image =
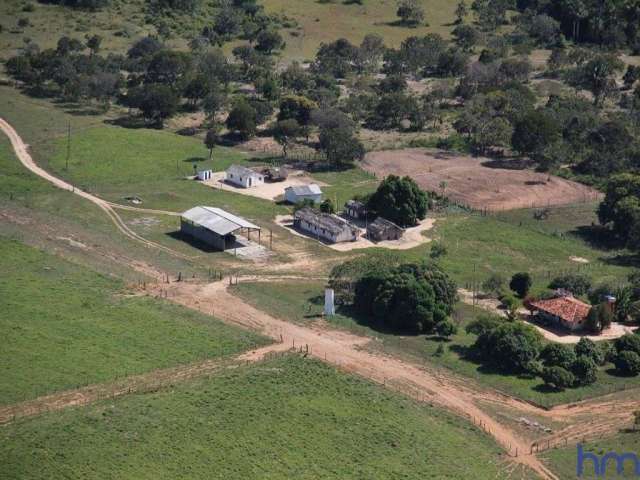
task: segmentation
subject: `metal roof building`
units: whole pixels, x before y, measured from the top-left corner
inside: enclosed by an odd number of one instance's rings
[[[245,230],[249,240],[251,231],[256,230],[260,233],[260,227],[244,219],[216,207],[197,206],[188,210],[181,215],[181,232],[213,247],[219,250],[224,250],[231,247],[235,242],[235,232]]]
[[[302,201],[306,199],[310,199],[315,203],[320,203],[322,200],[322,191],[317,184],[308,184],[306,185],[296,185],[285,188],[285,200],[294,204]]]

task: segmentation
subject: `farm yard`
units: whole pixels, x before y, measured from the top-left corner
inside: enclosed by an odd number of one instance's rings
[[[637,450],[640,425],[640,178],[636,167],[640,156],[640,39],[638,2],[583,3],[579,17],[567,2],[400,0],[369,1],[195,0],[7,0],[0,5],[0,327],[5,342],[0,350],[0,477],[15,478],[426,478],[493,478],[558,480],[575,476],[578,444],[594,454]]]
[[[500,167],[491,165],[501,163],[487,158],[475,157],[437,150],[409,149],[405,150],[369,152],[363,163],[363,168],[381,178],[392,174],[412,177],[423,189],[439,193],[444,189],[445,193],[451,200],[478,210],[497,211],[536,207],[540,208],[566,204],[591,203],[603,197],[598,191],[587,186],[549,174],[539,173],[526,169],[517,169],[505,168],[510,162],[504,161],[505,166]]]

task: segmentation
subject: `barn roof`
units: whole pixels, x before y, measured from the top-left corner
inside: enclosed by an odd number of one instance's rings
[[[307,185],[296,185],[285,188],[285,190],[293,190],[294,194],[298,196],[313,195],[322,194],[320,187],[316,184],[309,184]]]
[[[261,174],[241,165],[231,165],[226,171],[233,174],[240,176],[260,176]]]
[[[260,227],[244,219],[216,207],[197,206],[188,210],[181,215],[183,218],[203,227],[220,235],[225,235],[242,228],[256,229],[260,230]]]
[[[537,310],[545,312],[561,319],[569,323],[579,323],[585,319],[591,309],[591,305],[583,302],[571,296],[562,296],[554,298],[529,302],[530,306],[533,310]]]
[[[404,231],[403,228],[388,220],[381,217],[377,217],[374,222],[368,225],[368,229],[374,233],[379,234],[389,230],[393,230]]]

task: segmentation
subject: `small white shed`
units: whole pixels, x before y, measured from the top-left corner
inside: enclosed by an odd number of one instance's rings
[[[286,201],[295,204],[303,201],[307,199],[311,200],[316,204],[322,202],[322,192],[320,188],[317,184],[309,184],[307,185],[299,185],[286,187],[284,191],[284,196]]]
[[[248,188],[263,184],[264,182],[264,175],[245,167],[237,165],[232,165],[225,171],[225,180],[229,183],[244,188]]]

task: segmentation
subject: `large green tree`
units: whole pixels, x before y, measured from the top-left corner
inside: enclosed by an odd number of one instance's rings
[[[380,216],[389,220],[401,226],[413,226],[426,217],[427,212],[429,205],[429,199],[426,193],[422,191],[412,178],[407,176],[403,177],[399,177],[394,175],[389,175],[380,184],[377,189],[370,198],[367,205],[368,209]]]

